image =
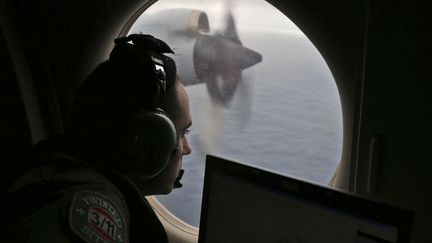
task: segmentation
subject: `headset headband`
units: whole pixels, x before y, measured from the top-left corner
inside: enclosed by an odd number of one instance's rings
[[[146,75],[151,75],[157,83],[157,90],[155,99],[151,106],[154,108],[160,107],[165,98],[165,93],[168,87],[169,86],[175,83],[176,75],[176,66],[173,59],[163,54],[168,53],[174,54],[173,50],[164,42],[150,35],[140,34],[132,34],[126,37],[121,37],[114,40],[115,46],[112,52],[111,52],[109,60],[112,62],[119,62],[123,65],[135,65],[140,70],[147,70]]]

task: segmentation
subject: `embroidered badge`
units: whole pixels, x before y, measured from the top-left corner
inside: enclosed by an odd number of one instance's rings
[[[69,222],[71,229],[83,239],[88,242],[99,242],[97,243],[106,242],[117,242],[119,243],[128,242],[127,237],[127,229],[124,218],[117,206],[106,197],[96,192],[84,191],[75,193],[69,212]]]

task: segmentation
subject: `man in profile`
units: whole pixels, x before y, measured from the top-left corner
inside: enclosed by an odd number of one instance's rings
[[[166,232],[144,196],[170,193],[173,188],[181,187],[180,179],[183,173],[182,167],[182,156],[190,154],[191,150],[186,135],[191,124],[188,96],[176,73],[176,66],[173,60],[163,53],[173,53],[166,43],[149,35],[134,34],[127,37],[115,39],[116,44],[108,60],[97,67],[82,85],[73,105],[69,124],[65,134],[44,141],[36,146],[29,159],[30,167],[17,178],[2,201],[2,237],[7,242],[168,242]]]

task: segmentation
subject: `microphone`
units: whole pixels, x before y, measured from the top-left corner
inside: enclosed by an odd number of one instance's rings
[[[183,185],[180,181],[184,173],[184,169],[181,169],[179,172],[179,174],[174,183],[173,187],[174,189],[181,188]]]

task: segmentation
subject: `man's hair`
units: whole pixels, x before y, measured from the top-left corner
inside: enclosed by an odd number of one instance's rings
[[[155,53],[155,48],[147,45],[152,44],[151,40],[149,43],[133,43],[123,42],[117,43],[110,55],[110,59],[97,67],[84,82],[79,91],[76,97],[71,110],[70,121],[67,128],[67,132],[82,134],[118,133],[122,131],[137,112],[144,110],[151,110],[155,108],[165,108],[170,116],[175,115],[178,104],[176,85],[177,80],[175,63],[172,59],[164,55],[160,55],[164,60],[165,65],[166,87],[162,91],[158,81],[158,77],[155,73],[154,64],[151,59],[150,52]],[[150,36],[143,36],[152,40],[158,40]]]

